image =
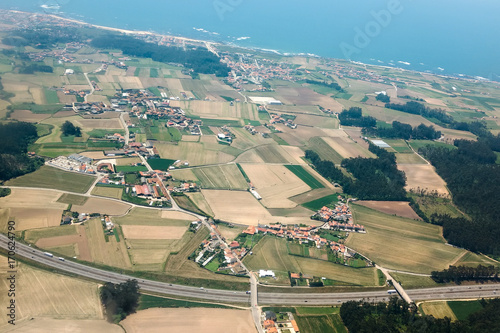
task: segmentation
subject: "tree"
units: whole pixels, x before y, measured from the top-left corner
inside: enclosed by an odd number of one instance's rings
[[[125,283],[115,284],[109,282],[105,283],[103,287],[100,288],[100,295],[101,301],[106,311],[106,315],[109,322],[117,323],[122,320],[128,315],[135,312],[139,303],[139,288],[137,280],[127,280]]]
[[[74,124],[69,121],[65,121],[61,127],[61,129],[63,133],[64,136],[68,136],[73,135],[79,137],[81,136],[81,128],[73,125]]]
[[[377,93],[376,100],[379,101],[386,103],[390,103],[390,98],[387,94],[383,93],[379,93],[378,95]]]

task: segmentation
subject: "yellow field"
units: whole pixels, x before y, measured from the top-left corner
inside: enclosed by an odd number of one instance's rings
[[[167,309],[155,308],[150,309],[143,310],[129,316],[120,323],[128,333],[138,333],[143,332],[158,333],[163,332],[176,333],[193,332],[216,333],[257,333],[250,310],[211,309],[207,308],[171,308]]]
[[[214,214],[211,208],[205,198],[202,192],[192,192],[190,193],[186,193],[186,194],[196,205],[199,208],[206,213],[212,216],[214,215]]]
[[[16,223],[16,229],[18,231],[31,229],[51,227],[55,226],[59,226],[61,222],[63,210],[61,209],[28,208],[10,208],[10,217],[13,217]]]
[[[177,169],[169,171],[173,178],[177,180],[186,181],[198,181],[198,179],[194,173],[193,172],[194,169],[188,168],[190,169]]]
[[[196,168],[192,170],[197,179],[200,180],[202,188],[225,189],[238,189],[243,190],[248,188],[248,184],[236,165],[234,164],[230,164],[226,165],[221,165],[202,168]]]
[[[452,320],[457,320],[457,319],[454,313],[447,303],[446,301],[440,301],[438,302],[425,302],[421,304],[421,307],[425,314],[434,316],[435,318],[439,318],[441,319],[447,317],[451,319]]]
[[[345,137],[323,137],[322,139],[344,158],[358,157],[374,157],[374,155],[365,148],[356,143],[349,138]]]
[[[296,124],[301,125],[324,128],[331,128],[333,129],[338,128],[339,123],[338,119],[334,116],[329,117],[327,116],[321,116],[307,115],[299,114],[294,121]]]
[[[16,321],[16,326],[13,330],[9,330],[9,332],[20,333],[54,333],[77,332],[96,332],[119,333],[123,333],[123,329],[119,325],[112,324],[103,319],[101,320],[91,320],[85,319],[81,320],[75,319],[76,320],[68,319],[54,319],[43,317],[39,318],[35,318],[32,320],[27,319],[19,323]]]
[[[101,186],[97,186],[92,190],[91,194],[94,195],[112,198],[119,199],[121,199],[122,194],[123,190],[122,188],[117,188]]]
[[[13,119],[21,121],[32,122],[39,122],[51,116],[48,114],[37,114],[33,113],[29,110],[16,110],[10,115],[10,119]]]
[[[108,238],[108,243],[105,239],[102,225],[100,219],[93,219],[85,223],[85,229],[87,236],[91,254],[92,260],[94,262],[116,267],[125,268],[131,268],[131,264],[123,238],[119,243],[113,236]]]
[[[16,278],[16,323],[25,321],[32,317],[46,317],[56,319],[102,319],[103,315],[98,294],[98,284],[48,272],[34,268],[22,263],[18,263]],[[8,284],[5,264],[7,261],[5,257],[0,257],[1,264],[0,265],[0,291],[2,295],[7,295]],[[6,328],[7,322],[7,316],[3,315],[0,319],[0,330]]]
[[[145,239],[158,240],[179,239],[183,236],[187,229],[187,227],[175,226],[159,226],[129,225],[123,225],[122,228],[124,236],[128,239]]]
[[[365,226],[366,234],[351,233],[346,241],[346,245],[358,251],[383,267],[411,272],[425,273],[429,274],[432,270],[441,270],[446,268],[466,251],[445,244],[442,234],[441,227],[423,222],[413,220],[385,214],[359,205],[352,205],[353,217],[355,222]]]
[[[94,198],[90,197],[84,205],[73,205],[71,210],[83,213],[98,213],[112,215],[123,215],[129,210],[131,206],[127,203],[119,202],[102,198]]]
[[[188,161],[192,165],[205,165],[223,163],[231,162],[235,157],[221,151],[224,147],[215,143],[211,145],[202,143],[192,142],[181,142],[177,145],[164,143],[157,143],[156,146],[162,158],[165,158],[177,160]]]
[[[241,226],[236,226],[230,227],[225,224],[218,224],[217,227],[223,237],[226,238],[226,241],[231,241],[235,239],[245,228]]]
[[[300,224],[317,225],[318,221],[311,220],[307,217],[299,216],[289,216],[273,215],[260,204],[250,192],[244,191],[212,190],[201,190],[202,193],[214,213],[214,217],[224,221],[247,225],[255,225],[267,223],[281,222],[285,224]]]
[[[264,165],[242,164],[243,169],[252,182],[258,192],[262,197],[262,204],[268,208],[292,208],[298,205],[287,198],[309,191],[311,188],[293,173],[285,167],[281,165]]]
[[[127,157],[125,158],[117,158],[115,159],[117,167],[118,166],[122,166],[129,165],[137,163],[142,163],[142,160],[138,157]]]
[[[444,181],[436,172],[432,165],[424,164],[402,164],[398,165],[398,169],[404,171],[406,175],[407,179],[407,183],[406,190],[415,189],[426,189],[429,191],[436,191],[440,194],[444,194],[448,195],[449,193],[446,187],[446,183]]]

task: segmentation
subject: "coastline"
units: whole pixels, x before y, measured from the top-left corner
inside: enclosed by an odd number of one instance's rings
[[[204,44],[210,50],[211,45],[217,46],[219,45],[260,52],[265,53],[276,54],[285,57],[307,57],[340,61],[356,65],[369,66],[380,69],[389,69],[417,73],[423,73],[443,78],[448,78],[460,80],[489,82],[499,84],[499,82],[483,77],[456,73],[448,74],[443,74],[394,66],[366,63],[358,61],[353,61],[349,59],[336,58],[321,56],[309,53],[291,53],[269,49],[254,47],[242,46],[231,43],[227,43],[204,40],[191,38],[148,31],[138,30],[132,30],[112,27],[94,24],[74,19],[62,17],[55,14],[37,13],[15,10],[3,9],[8,12],[17,13],[28,15],[41,15],[49,17],[53,19],[77,24],[83,26],[110,31],[117,32],[129,35],[164,37],[171,38],[194,43]]]

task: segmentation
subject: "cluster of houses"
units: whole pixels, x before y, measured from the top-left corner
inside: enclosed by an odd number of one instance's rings
[[[274,60],[258,58],[251,54],[242,54],[240,53],[234,54],[227,52],[221,52],[221,61],[227,64],[227,66],[231,68],[231,71],[227,79],[228,83],[237,89],[241,89],[242,85],[248,83],[252,83],[260,86],[264,80],[274,79],[294,80],[294,76],[292,74],[294,70],[292,65]],[[261,87],[254,88],[255,91],[270,91],[270,88],[263,86]]]
[[[99,114],[110,111],[123,111],[115,108],[107,105],[102,102],[74,102],[71,107],[75,113],[84,114]]]
[[[69,171],[84,173],[91,174],[95,174],[95,169],[92,163],[92,159],[78,154],[73,154],[67,157],[65,156],[59,156],[47,162],[48,165],[52,166]]]
[[[344,231],[353,232],[366,233],[364,226],[359,224],[354,224],[350,210],[346,203],[338,202],[333,209],[326,206],[323,207],[314,214],[311,218],[317,220],[325,222],[324,226],[321,228],[327,229]]]
[[[159,156],[159,153],[156,147],[149,140],[144,143],[136,142],[132,142],[130,143],[122,149],[104,151],[104,155],[112,157],[119,156],[143,156],[150,157]],[[121,137],[117,137],[118,139]]]
[[[296,129],[297,128],[297,124],[296,124],[290,119],[286,119],[282,117],[282,115],[275,114],[271,114],[270,124],[286,124],[284,125],[292,129]]]

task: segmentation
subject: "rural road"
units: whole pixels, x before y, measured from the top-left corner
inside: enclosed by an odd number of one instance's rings
[[[339,293],[294,293],[292,288],[285,293],[269,293],[261,292],[258,297],[260,304],[295,305],[299,304],[318,305],[335,305],[351,300],[387,301],[389,296],[385,290],[380,291]],[[15,257],[24,257],[48,266],[80,276],[103,282],[121,283],[129,279],[135,279],[132,276],[106,271],[67,260],[61,261],[54,257],[48,257],[41,251],[32,248],[27,245],[15,242]],[[173,296],[188,297],[209,300],[216,302],[241,303],[246,303],[250,305],[251,296],[244,291],[237,291],[208,289],[172,284],[149,280],[138,279],[140,288],[144,291]],[[500,284],[487,284],[483,285],[459,286],[407,290],[408,295],[415,301],[454,299],[472,299],[496,297]],[[0,235],[0,247],[7,250],[9,239],[4,235]]]

